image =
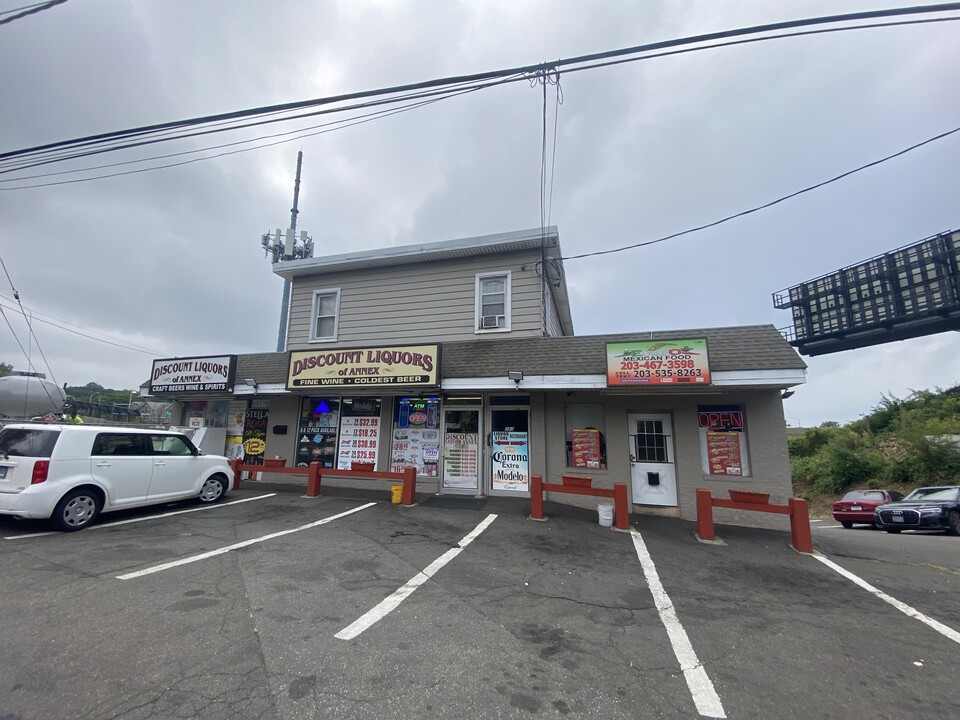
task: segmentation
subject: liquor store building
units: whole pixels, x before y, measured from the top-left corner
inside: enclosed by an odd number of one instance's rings
[[[696,488],[759,490],[782,502],[792,494],[781,393],[805,381],[805,363],[771,324],[588,336],[575,336],[558,233],[551,227],[279,262],[273,268],[290,288],[284,352],[155,360],[148,394],[177,402],[177,423],[189,431],[204,449],[257,463],[276,456],[301,467],[313,462],[346,470],[358,462],[384,471],[416,466],[420,493],[528,497],[532,473],[556,483],[565,475],[590,476],[596,488],[627,482],[634,507],[694,518]],[[590,506],[592,498],[559,493],[552,500]]]
[[[181,424],[215,440],[203,449],[243,458],[247,463],[278,457],[303,467],[312,462],[348,470],[353,463],[372,463],[376,470],[417,467],[419,493],[529,496],[530,474],[540,474],[548,482],[560,482],[563,475],[590,476],[596,488],[627,482],[634,511],[648,510],[694,519],[696,488],[707,487],[722,495],[729,488],[763,491],[781,503],[792,494],[781,393],[804,381],[804,363],[773,326],[743,326],[601,336],[490,339],[415,346],[388,346],[193,358],[208,367],[233,365],[233,379],[226,372],[224,392],[189,389],[179,400]],[[619,382],[659,370],[664,383]],[[593,498],[563,494],[548,499],[590,506]],[[667,374],[666,369],[702,373],[698,376]],[[160,391],[172,399],[170,382]],[[769,518],[739,518],[752,524]]]

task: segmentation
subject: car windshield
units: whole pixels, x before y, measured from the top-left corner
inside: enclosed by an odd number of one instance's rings
[[[22,457],[49,458],[59,436],[59,430],[24,428],[3,428],[0,432],[0,457],[10,457],[17,456]]]
[[[913,491],[904,498],[904,502],[933,501],[951,501],[957,499],[958,488],[954,487],[948,488],[920,488]]]
[[[842,499],[845,501],[882,501],[886,498],[882,491],[851,491],[844,495]]]

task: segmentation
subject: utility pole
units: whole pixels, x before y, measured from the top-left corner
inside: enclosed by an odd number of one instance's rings
[[[281,237],[281,229],[276,229],[276,234],[272,238],[269,231],[261,237],[261,243],[266,255],[272,254],[272,263],[313,257],[313,240],[307,236],[306,231],[301,231],[299,246],[296,236],[300,184],[303,152],[299,151],[298,155],[293,204],[291,211],[290,225],[285,234],[285,241]],[[291,284],[290,280],[285,278],[284,283],[278,331],[277,352],[285,351],[287,319],[290,304]]]

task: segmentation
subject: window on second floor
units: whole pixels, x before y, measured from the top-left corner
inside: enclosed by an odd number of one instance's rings
[[[493,273],[477,274],[476,279],[476,307],[475,328],[477,332],[492,331],[509,331],[511,325],[510,272],[505,273]]]
[[[340,290],[336,289],[314,290],[312,310],[312,322],[310,336],[310,341],[319,341],[336,340],[338,331],[338,325]]]

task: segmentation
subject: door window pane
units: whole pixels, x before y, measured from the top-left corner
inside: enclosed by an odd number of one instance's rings
[[[636,454],[637,462],[658,463],[668,463],[667,444],[667,438],[664,434],[662,420],[637,420],[636,445]]]

